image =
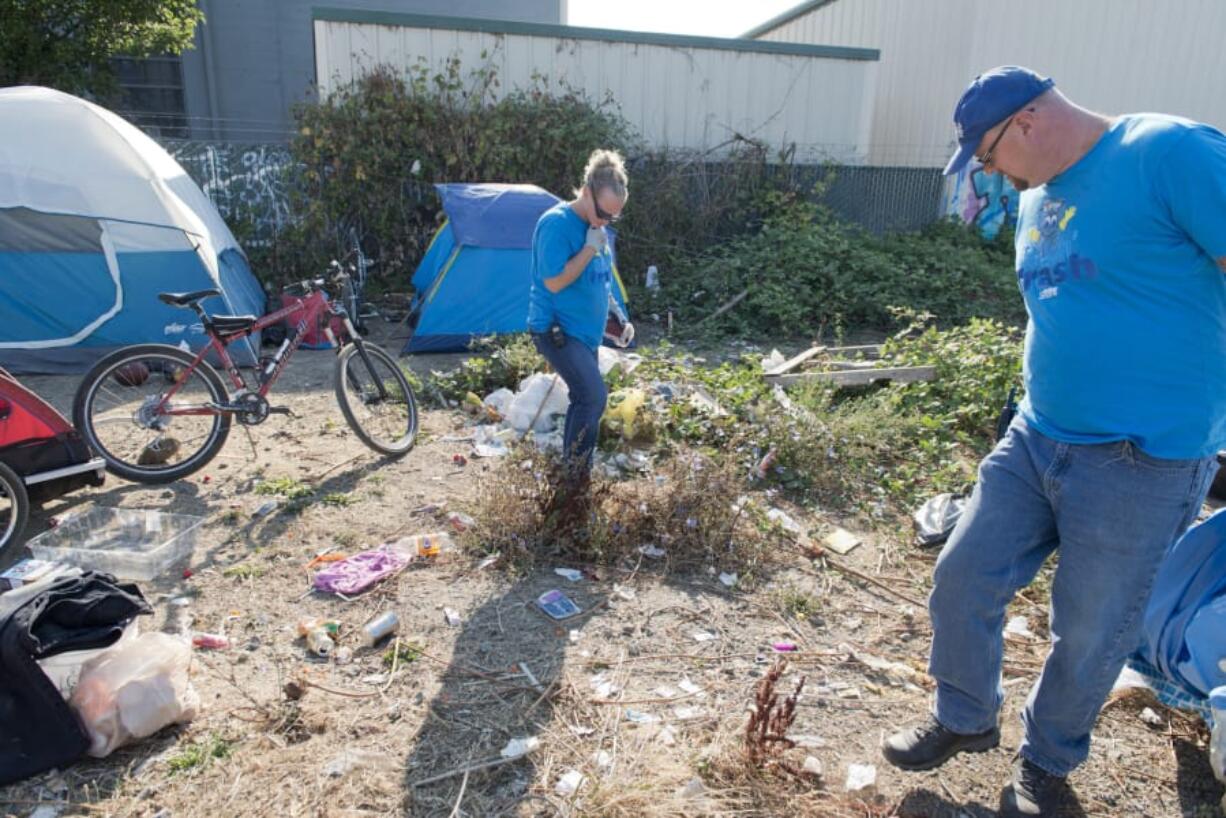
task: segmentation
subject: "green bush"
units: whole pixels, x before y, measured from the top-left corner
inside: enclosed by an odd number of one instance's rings
[[[969,227],[940,222],[918,232],[877,237],[835,218],[828,210],[795,193],[766,193],[768,215],[757,232],[719,247],[711,257],[693,259],[665,281],[664,299],[676,309],[680,324],[693,326],[745,289],[749,294],[740,304],[704,328],[727,334],[813,337],[844,328],[897,328],[894,309],[905,308],[930,313],[946,324],[981,316],[1013,321],[1024,316],[1012,269],[998,243],[985,242]]]
[[[266,261],[281,281],[301,277],[302,270],[322,269],[329,259],[342,257],[351,249],[354,232],[360,237],[365,251],[379,260],[372,282],[374,286],[403,288],[440,222],[441,210],[432,185],[437,182],[530,182],[565,197],[579,178],[588,154],[596,147],[633,148],[631,131],[610,98],[598,102],[571,88],[553,86],[539,75],[530,89],[518,89],[494,100],[499,81],[492,67],[464,72],[454,57],[435,73],[423,61],[404,74],[382,66],[318,103],[302,104],[294,110],[298,129],[290,149],[301,170],[291,198],[298,222],[275,241]]]
[[[478,353],[466,359],[455,368],[447,372],[433,371],[423,388],[424,394],[439,399],[459,401],[470,391],[482,398],[500,388],[518,389],[519,381],[536,372],[544,371],[546,363],[527,334],[517,334],[476,340],[471,349]]]

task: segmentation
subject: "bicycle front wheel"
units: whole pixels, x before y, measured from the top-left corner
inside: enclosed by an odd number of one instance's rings
[[[336,398],[345,419],[362,442],[374,450],[387,455],[400,456],[408,452],[414,444],[418,426],[418,418],[416,402],[406,374],[393,357],[381,348],[356,339],[342,351],[337,360],[335,383]]]
[[[3,559],[6,550],[16,551],[23,541],[23,534],[29,514],[29,500],[23,479],[8,465],[0,462],[0,559]]]
[[[74,398],[73,417],[75,425],[95,452],[106,461],[108,470],[125,479],[145,483],[168,483],[192,473],[206,465],[222,447],[230,429],[231,415],[211,408],[229,401],[225,387],[218,373],[203,360],[193,368],[194,356],[175,347],[159,345],[140,345],[120,349],[102,358],[85,376]]]

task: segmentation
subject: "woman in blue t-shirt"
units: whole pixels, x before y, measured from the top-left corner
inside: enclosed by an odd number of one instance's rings
[[[528,327],[536,347],[568,386],[570,402],[562,438],[568,485],[562,495],[571,495],[585,488],[608,392],[598,369],[597,351],[603,337],[610,306],[617,307],[611,296],[612,262],[605,227],[619,218],[628,196],[628,180],[622,156],[615,151],[597,150],[590,155],[581,184],[572,201],[560,203],[542,215],[535,228],[532,250],[532,281],[529,303]],[[628,343],[634,328],[628,324],[621,343]]]

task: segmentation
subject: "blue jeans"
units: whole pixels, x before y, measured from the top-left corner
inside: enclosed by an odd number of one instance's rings
[[[1051,592],[1051,649],[1022,714],[1025,735],[1020,751],[1024,757],[1052,774],[1064,776],[1087,758],[1094,720],[1126,659],[1138,645],[1142,616],[1163,554],[1195,518],[1216,469],[1215,459],[1167,460],[1150,457],[1129,442],[1089,445],[1062,443],[1042,435],[1018,418],[979,469],[979,478],[967,508],[937,561],[929,604],[934,633],[929,670],[937,685],[933,716],[949,730],[969,735],[994,728],[1003,697],[1001,682],[1004,612],[1014,593],[1031,582],[1049,554],[1060,551]]]
[[[597,352],[571,336],[565,336],[567,342],[560,347],[554,345],[547,334],[532,333],[533,341],[537,349],[568,386],[570,403],[565,418],[563,438],[563,450],[573,477],[583,479],[589,472],[599,433],[599,423],[607,404],[607,388],[599,372]]]

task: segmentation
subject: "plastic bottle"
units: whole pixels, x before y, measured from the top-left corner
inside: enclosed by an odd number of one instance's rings
[[[420,534],[402,538],[390,544],[390,548],[401,556],[412,558],[435,558],[446,552],[454,550],[455,546],[449,532],[441,531],[425,534]]]
[[[303,619],[298,622],[297,629],[299,635],[305,638],[308,649],[317,656],[327,658],[335,647],[335,642],[332,637],[339,632],[340,623],[336,620]]]
[[[660,287],[658,275],[658,269],[656,265],[649,265],[646,272],[645,288],[651,291],[656,291]]]

